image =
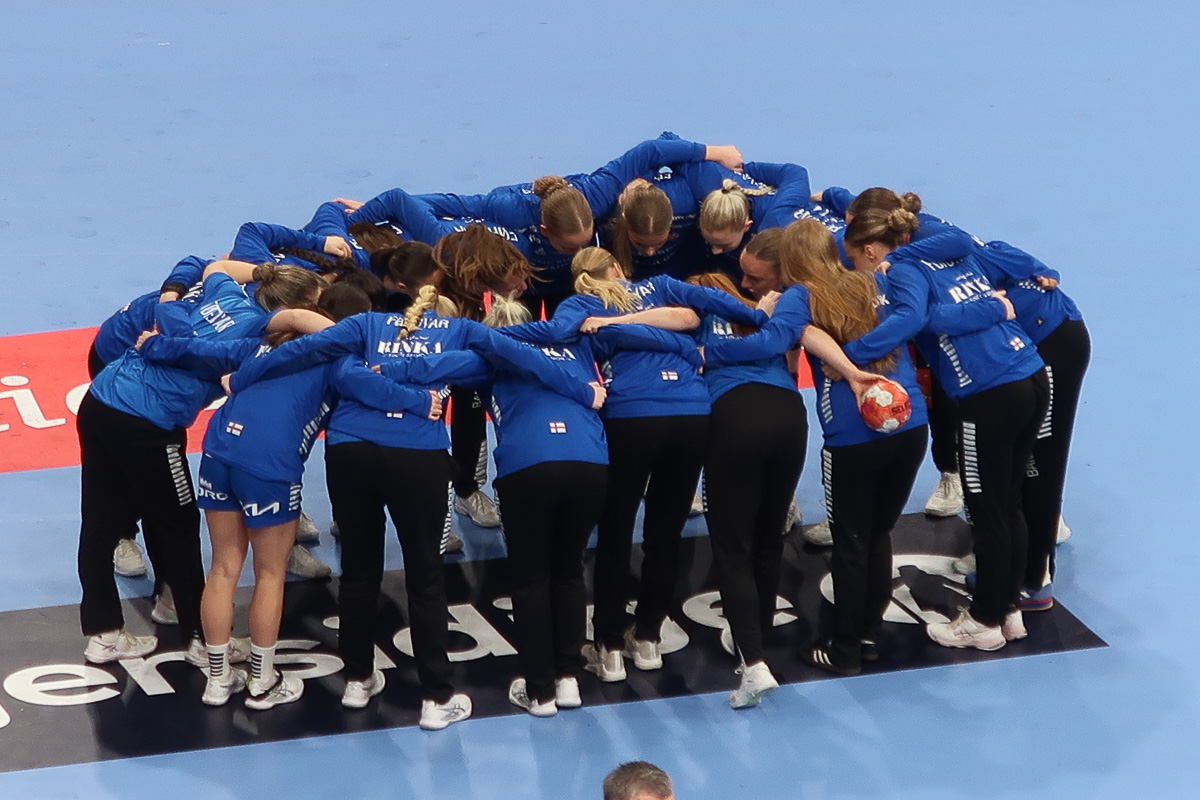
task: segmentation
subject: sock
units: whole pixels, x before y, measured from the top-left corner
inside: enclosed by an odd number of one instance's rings
[[[274,681],[274,668],[273,664],[276,646],[262,647],[256,645],[251,642],[250,657],[251,679],[250,688],[252,693],[259,694],[267,690]]]
[[[209,668],[210,677],[216,679],[222,678],[228,672],[229,666],[229,642],[219,645],[207,644],[206,646]]]

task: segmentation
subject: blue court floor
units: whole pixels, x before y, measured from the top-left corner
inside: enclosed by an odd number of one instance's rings
[[[648,759],[672,773],[678,798],[1194,798],[1200,795],[1200,640],[1189,597],[1200,571],[1195,537],[1198,370],[1194,345],[1200,277],[1194,254],[1200,165],[1200,7],[1178,2],[967,4],[941,2],[825,4],[775,2],[441,3],[202,2],[178,6],[136,0],[117,5],[66,1],[0,7],[5,40],[0,59],[0,337],[94,326],[134,296],[150,290],[182,255],[225,253],[240,223],[257,220],[300,226],[319,203],[336,196],[368,198],[388,188],[473,192],[546,174],[587,171],[665,129],[697,141],[738,144],[748,159],[806,165],[814,187],[884,185],[920,193],[927,208],[986,240],[1008,240],[1053,266],[1086,316],[1095,347],[1074,442],[1065,513],[1075,535],[1060,551],[1056,596],[1110,647],[785,686],[757,711],[733,713],[724,693],[587,708],[546,721],[517,716],[471,720],[434,735],[407,728],[0,774],[0,798],[598,798],[602,776],[623,760]],[[76,603],[77,468],[0,474],[0,611]],[[811,455],[798,495],[807,517],[819,519],[820,480]],[[494,535],[471,531],[467,553],[481,559],[501,554]],[[330,521],[319,470],[308,478],[313,516]],[[909,508],[917,511],[937,478],[926,465]],[[149,594],[147,581],[128,581],[128,596]],[[15,719],[0,737],[25,735]],[[327,534],[317,554],[335,557]]]

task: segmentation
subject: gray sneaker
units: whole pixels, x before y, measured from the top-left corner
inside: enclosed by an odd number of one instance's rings
[[[473,710],[471,698],[465,694],[459,693],[454,695],[447,701],[441,704],[429,699],[423,700],[419,726],[425,730],[441,730],[453,723],[469,718]]]
[[[458,514],[468,516],[476,526],[486,528],[496,528],[501,527],[501,518],[499,512],[491,499],[481,491],[476,491],[465,498],[456,496],[454,503],[454,509]]]
[[[331,568],[302,546],[297,544],[293,546],[288,558],[287,571],[292,574],[302,578],[311,579],[328,578],[331,574]]]
[[[121,629],[90,636],[84,654],[85,659],[91,663],[102,664],[122,659],[139,658],[151,653],[157,648],[158,640],[156,636],[139,636],[131,634]]]
[[[320,531],[313,521],[307,514],[302,512],[299,520],[296,538],[296,542],[313,542],[319,540],[320,536]]]

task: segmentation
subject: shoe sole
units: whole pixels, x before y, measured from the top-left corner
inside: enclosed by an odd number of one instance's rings
[[[932,510],[928,508],[924,508],[924,514],[929,517],[940,518],[947,518],[959,515],[964,510],[961,507],[956,510]]]
[[[934,635],[927,630],[927,634],[931,640],[940,646],[957,649],[977,649],[986,652],[993,652],[1003,648],[1007,644],[1007,640],[1001,636],[1001,641],[994,646],[985,647],[978,644],[964,643],[955,641],[953,642],[944,642],[934,637]]]
[[[93,664],[105,664],[128,659],[142,658],[153,653],[157,648],[157,642],[154,647],[143,652],[123,654],[106,655],[103,657],[98,657],[90,655],[85,651],[84,656],[85,660]]]
[[[1028,603],[1024,600],[1020,604],[1021,612],[1036,612],[1050,610],[1054,605],[1054,601],[1052,598],[1048,600],[1033,601]]]
[[[275,702],[265,703],[252,697],[248,697],[245,704],[247,708],[255,710],[268,710],[274,707],[298,701],[304,695],[304,685],[301,681],[300,688],[294,696],[284,700]]]
[[[805,650],[800,652],[800,657],[803,662],[809,666],[822,671],[846,677],[854,677],[860,675],[862,671],[861,667],[857,668],[841,668],[831,664],[823,664],[816,661],[812,656],[810,651]]]
[[[731,708],[738,710],[749,708],[753,708],[759,706],[763,700],[771,696],[778,686],[766,687],[755,692],[750,693],[746,698],[747,703],[740,705],[734,705],[731,698]]]

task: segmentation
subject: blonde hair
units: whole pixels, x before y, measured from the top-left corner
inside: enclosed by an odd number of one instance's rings
[[[721,187],[709,193],[701,203],[699,214],[699,227],[702,232],[715,232],[743,228],[750,218],[751,206],[750,197],[766,195],[773,191],[773,187],[753,188],[744,187],[732,179],[724,178]]]
[[[437,308],[439,297],[437,288],[432,285],[424,285],[419,291],[413,302],[406,311],[399,330],[396,337],[396,341],[403,340],[419,327],[425,312]]]
[[[803,219],[791,223],[782,233],[779,250],[781,276],[787,285],[802,284],[809,290],[809,303],[813,324],[826,332],[841,345],[860,338],[879,324],[875,305],[878,287],[872,274],[848,270],[841,263],[834,238],[827,228],[815,219]],[[874,371],[891,372],[896,366],[897,354],[893,352],[872,362],[870,366]]]
[[[594,246],[583,249],[574,256],[571,263],[571,270],[574,281],[574,288],[577,293],[595,296],[601,300],[606,308],[615,308],[627,313],[635,309],[635,297],[626,284],[608,276],[608,270],[617,262],[609,251],[603,248]]]
[[[584,195],[560,176],[544,176],[534,181],[532,185],[533,193],[541,199],[541,223],[552,236],[570,236],[592,229],[594,222],[592,211]]]
[[[661,188],[642,178],[637,178],[625,187],[618,199],[618,213],[614,215],[612,226],[614,253],[617,261],[628,276],[633,276],[633,256],[629,233],[642,237],[662,237],[669,234],[674,214],[670,199]]]
[[[263,309],[269,312],[283,307],[315,309],[314,293],[318,295],[328,284],[314,272],[293,265],[279,265],[268,262],[255,267],[252,273],[252,281],[258,284],[255,294],[255,300]]]
[[[531,320],[532,316],[528,308],[511,296],[497,295],[492,298],[491,308],[482,321],[484,325],[493,328],[499,328],[522,324]]]

